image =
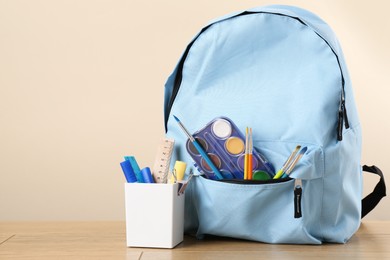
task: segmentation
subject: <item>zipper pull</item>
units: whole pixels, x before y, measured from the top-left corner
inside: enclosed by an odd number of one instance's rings
[[[337,140],[340,141],[342,140],[342,136],[343,126],[345,123],[345,128],[347,129],[349,128],[349,124],[346,107],[345,104],[345,96],[344,87],[341,92],[341,97],[339,109],[338,113],[338,117],[337,136]]]
[[[337,140],[340,141],[342,140],[343,122],[344,120],[344,114],[342,106],[342,104],[341,103],[339,109],[338,114],[338,118],[337,135]]]
[[[294,188],[294,218],[301,218],[302,216],[301,206],[302,188],[302,183],[301,179],[295,179]]]
[[[348,117],[347,116],[347,112],[345,104],[345,101],[343,101],[343,113],[345,125],[345,127],[347,130],[350,126],[349,125]]]

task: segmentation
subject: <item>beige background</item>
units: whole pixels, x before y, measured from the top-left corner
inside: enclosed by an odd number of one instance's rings
[[[296,5],[312,11],[329,23],[336,33],[343,47],[353,83],[363,129],[363,163],[379,165],[385,173],[390,172],[389,147],[390,126],[388,108],[390,91],[389,68],[390,25],[388,11],[390,4],[386,1],[356,1],[352,0],[312,1],[230,1],[203,0],[131,1],[7,0],[0,0],[0,220],[124,220],[124,178],[119,165],[123,155],[135,155],[141,166],[152,166],[157,147],[164,134],[163,123],[163,86],[188,42],[209,20],[231,12],[267,4],[278,3]],[[375,211],[366,218],[389,220],[390,202],[385,198]],[[374,186],[375,178],[365,178],[365,193]]]

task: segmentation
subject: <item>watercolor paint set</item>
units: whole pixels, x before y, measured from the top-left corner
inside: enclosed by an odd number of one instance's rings
[[[211,121],[203,128],[192,135],[196,141],[203,149],[216,167],[218,168],[224,179],[244,179],[245,149],[245,138],[233,121],[226,117],[218,117]],[[253,156],[252,160],[253,164],[253,175],[258,179],[271,179],[274,174],[274,168],[260,153],[253,149]],[[210,179],[218,179],[214,172],[204,158],[195,147],[193,142],[188,138],[186,146],[188,152],[195,162],[195,166]]]

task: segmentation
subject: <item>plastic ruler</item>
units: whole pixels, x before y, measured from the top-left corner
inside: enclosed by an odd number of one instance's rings
[[[164,138],[158,148],[158,153],[157,153],[152,173],[155,181],[157,183],[165,183],[167,182],[169,169],[174,146],[174,140],[172,139]]]

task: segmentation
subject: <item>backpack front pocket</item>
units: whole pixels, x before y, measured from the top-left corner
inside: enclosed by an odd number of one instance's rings
[[[192,202],[198,222],[197,236],[201,238],[205,234],[239,238],[270,243],[296,243],[317,244],[321,243],[320,226],[320,220],[322,204],[322,172],[313,170],[318,167],[314,165],[307,165],[311,158],[306,158],[303,162],[307,166],[299,167],[293,176],[310,176],[310,178],[295,179],[289,178],[259,182],[238,180],[226,182],[210,180],[199,176],[194,178],[192,190]],[[310,148],[311,155],[318,155],[317,149]],[[297,194],[297,185],[301,186],[301,194]],[[296,214],[298,209],[300,215]]]

